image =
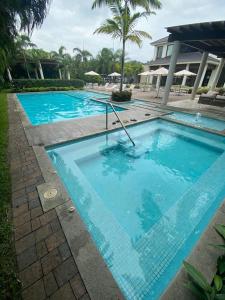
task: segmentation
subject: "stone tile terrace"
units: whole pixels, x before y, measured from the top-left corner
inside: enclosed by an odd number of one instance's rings
[[[22,296],[24,300],[65,299],[77,299],[86,300],[90,299],[84,285],[66,240],[56,213],[55,208],[49,211],[45,214],[42,209],[36,187],[44,181],[35,156],[32,146],[29,145],[20,118],[19,114],[16,110],[15,101],[9,101],[9,156],[11,168],[12,180],[12,204],[15,244],[18,266],[19,278],[22,283]]]

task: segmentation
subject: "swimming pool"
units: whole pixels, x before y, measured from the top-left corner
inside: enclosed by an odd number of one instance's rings
[[[30,121],[34,125],[38,125],[52,123],[60,121],[64,121],[72,119],[81,118],[103,114],[105,114],[105,104],[97,101],[93,100],[93,98],[104,99],[108,96],[104,95],[90,92],[82,91],[77,91],[73,92],[59,93],[53,92],[43,93],[21,94],[16,94],[25,111]],[[116,111],[123,111],[124,109],[119,107],[115,107]],[[111,110],[109,107],[109,113]]]
[[[225,130],[225,121],[221,121],[221,120],[211,118],[202,116],[201,115],[197,116],[196,114],[191,114],[179,112],[175,112],[166,116],[168,116],[170,118],[186,122],[191,124],[196,125],[200,127],[205,127],[207,128],[216,130],[221,131]]]
[[[156,120],[133,126],[128,129],[137,146],[133,147],[121,130],[87,139],[47,149],[48,154],[96,245],[124,295],[128,299],[158,299],[181,266],[183,259],[188,255],[225,196],[225,171],[223,167],[225,163],[225,138],[186,126],[176,124],[162,120]]]

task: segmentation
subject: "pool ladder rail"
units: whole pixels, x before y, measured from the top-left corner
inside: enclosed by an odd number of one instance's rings
[[[106,128],[108,131],[108,106],[110,106],[113,112],[116,116],[122,127],[129,139],[133,145],[134,147],[135,145],[135,144],[133,140],[129,134],[125,126],[117,113],[114,107],[111,103],[107,102],[106,103]]]

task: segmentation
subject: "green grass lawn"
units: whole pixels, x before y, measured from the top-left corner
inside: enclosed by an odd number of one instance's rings
[[[0,299],[21,299],[20,294],[20,285],[18,281],[17,282],[14,245],[12,233],[12,226],[10,209],[11,193],[10,176],[8,160],[7,154],[8,142],[8,124],[7,101],[7,97],[5,93],[0,93]]]

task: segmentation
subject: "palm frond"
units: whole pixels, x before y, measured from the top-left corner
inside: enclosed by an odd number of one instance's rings
[[[127,34],[126,41],[130,41],[138,45],[139,49],[142,45],[142,41],[140,37],[138,35],[134,34],[129,34],[128,36]]]

